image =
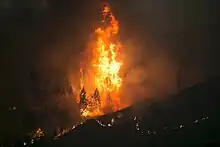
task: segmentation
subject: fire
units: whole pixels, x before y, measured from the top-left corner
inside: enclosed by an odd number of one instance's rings
[[[95,69],[96,67],[95,84],[98,88],[100,91],[111,92],[119,89],[121,85],[122,81],[122,80],[119,75],[119,71],[122,64],[122,63],[116,60],[117,46],[114,44],[106,44],[100,37],[97,43],[99,47],[95,49],[97,49],[98,59],[95,59],[95,63],[93,65]]]
[[[39,139],[39,138],[44,136],[43,130],[40,128],[39,127],[33,135],[32,138],[35,139]]]
[[[122,80],[119,75],[120,67],[122,66],[122,62],[118,60],[117,59],[119,51],[121,47],[120,43],[116,42],[117,43],[113,43],[113,39],[115,39],[114,37],[118,34],[119,28],[119,24],[111,12],[109,7],[105,6],[102,14],[103,18],[102,23],[107,24],[107,27],[103,29],[104,28],[99,28],[95,30],[95,32],[97,36],[97,46],[94,48],[93,53],[94,53],[93,66],[96,70],[95,80],[95,84],[100,91],[111,92],[119,89],[122,83]],[[110,19],[109,23],[107,21]]]
[[[96,38],[96,42],[92,51],[93,55],[93,58],[91,62],[91,66],[93,73],[94,85],[97,91],[100,96],[100,101],[98,104],[96,99],[93,98],[97,96],[89,96],[81,95],[84,100],[83,96],[87,98],[84,102],[85,107],[81,107],[82,116],[88,117],[89,116],[95,116],[104,114],[103,108],[110,107],[115,111],[121,108],[120,105],[120,100],[118,94],[118,92],[121,86],[123,81],[120,75],[120,70],[123,63],[120,59],[119,53],[122,48],[122,46],[118,40],[117,42],[117,37],[119,30],[119,24],[113,15],[108,5],[103,7],[102,16],[103,20],[101,22],[103,27],[97,28],[95,31]],[[83,83],[84,74],[82,74],[82,68],[81,70],[81,88],[85,87]]]

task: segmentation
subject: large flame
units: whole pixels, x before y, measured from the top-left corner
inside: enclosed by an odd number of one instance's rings
[[[95,88],[97,88],[100,94],[101,98],[100,97],[101,104],[98,106],[94,103],[92,98],[88,96],[88,103],[87,107],[82,110],[82,116],[95,116],[100,115],[104,113],[102,109],[110,106],[113,111],[119,110],[123,106],[121,106],[119,97],[118,92],[122,84],[122,79],[119,72],[123,63],[119,57],[119,53],[122,47],[119,41],[117,41],[117,36],[119,29],[119,24],[113,15],[108,5],[105,5],[102,12],[102,27],[96,29],[95,32],[96,38],[96,42],[92,51],[93,55],[93,58],[91,62],[92,66],[94,84]],[[84,76],[81,77],[81,83],[83,80]],[[96,109],[90,109],[91,107],[94,108],[95,105]],[[85,86],[82,84],[81,88]]]
[[[107,27],[103,29],[104,28],[99,28],[94,31],[97,35],[97,45],[94,49],[93,52],[94,54],[93,65],[96,70],[95,77],[95,84],[100,91],[111,92],[119,89],[122,83],[122,80],[119,75],[120,68],[122,64],[122,62],[118,60],[117,61],[118,53],[118,52],[121,47],[121,46],[118,42],[114,43],[113,44],[114,37],[118,34],[119,26],[118,22],[115,18],[110,11],[110,8],[107,6],[105,6],[103,12],[103,16],[104,18],[102,22],[107,25]],[[110,22],[106,22],[109,20],[110,18]]]

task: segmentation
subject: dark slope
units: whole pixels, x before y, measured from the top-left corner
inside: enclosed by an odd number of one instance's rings
[[[209,144],[212,145],[217,144],[220,137],[219,133],[220,129],[219,124],[220,120],[219,109],[220,103],[219,79],[211,79],[209,81],[196,85],[185,90],[174,96],[149,104],[148,102],[128,108],[119,112],[103,116],[99,118],[102,122],[107,121],[103,124],[107,124],[105,127],[98,124],[96,120],[89,120],[72,131],[54,141],[52,141],[46,145],[45,142],[41,144],[37,143],[33,144],[36,146],[67,146],[170,146],[204,146]],[[138,114],[135,114],[135,107],[143,107],[142,112]],[[113,117],[115,123],[110,123]],[[108,124],[113,125],[108,128]]]

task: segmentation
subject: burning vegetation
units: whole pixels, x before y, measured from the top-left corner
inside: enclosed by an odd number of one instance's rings
[[[80,106],[80,112],[83,117],[93,117],[105,114],[106,113],[116,111],[120,109],[125,107],[125,105],[121,103],[120,98],[120,90],[123,81],[120,75],[121,73],[120,69],[124,62],[120,58],[120,52],[122,48],[122,44],[118,41],[117,37],[119,30],[119,23],[114,16],[111,11],[109,6],[105,5],[101,13],[102,20],[99,28],[95,29],[95,42],[92,48],[92,60],[86,64],[90,64],[88,68],[81,67],[80,72],[80,78],[81,90],[78,102]],[[91,95],[87,95],[87,93],[92,93]],[[85,85],[88,84],[88,86]]]

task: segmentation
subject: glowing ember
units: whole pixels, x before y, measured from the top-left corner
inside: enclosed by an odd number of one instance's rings
[[[92,52],[93,54],[93,58],[91,62],[91,66],[93,74],[94,85],[96,89],[96,93],[91,96],[86,96],[85,90],[81,92],[80,99],[84,102],[81,102],[81,112],[82,116],[89,117],[100,115],[104,113],[104,109],[108,107],[113,111],[119,110],[123,106],[121,106],[119,97],[118,92],[122,84],[122,80],[119,74],[120,69],[123,64],[119,57],[119,52],[122,47],[120,43],[117,41],[117,36],[119,29],[119,24],[111,12],[109,6],[104,6],[102,13],[103,20],[101,21],[103,26],[95,30],[96,39],[97,39]],[[81,68],[81,88],[84,89],[84,84],[82,81],[84,81],[84,76],[83,71]]]
[[[40,128],[38,128],[35,133],[34,133],[32,137],[33,139],[37,139],[43,136],[44,136],[43,130]]]

